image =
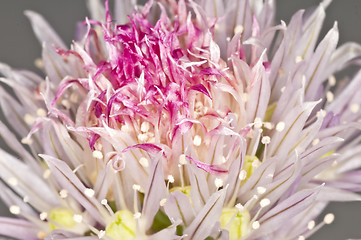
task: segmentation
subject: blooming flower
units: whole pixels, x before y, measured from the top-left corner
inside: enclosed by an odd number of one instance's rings
[[[359,120],[361,116],[359,95],[361,72],[351,80],[336,81],[335,73],[351,65],[361,54],[361,46],[349,42],[337,49],[338,36],[337,23],[318,44],[316,43],[329,1],[323,1],[315,10],[297,12],[288,23],[274,24],[274,2],[249,0],[208,2],[204,1],[150,1],[143,6],[132,5],[130,1],[115,1],[115,11],[112,18],[107,1],[104,7],[99,0],[88,0],[92,19],[86,19],[78,30],[78,39],[68,48],[42,17],[30,10],[26,13],[43,48],[41,66],[47,76],[44,80],[32,72],[15,70],[4,64],[0,64],[1,81],[13,89],[15,97],[1,88],[1,106],[9,125],[0,122],[0,133],[13,152],[0,151],[1,197],[18,219],[0,217],[0,234],[22,239],[306,239],[324,224],[330,224],[335,216],[327,214],[323,222],[316,225],[316,218],[330,201],[360,201],[360,171]]]

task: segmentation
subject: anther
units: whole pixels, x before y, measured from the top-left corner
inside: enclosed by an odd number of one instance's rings
[[[7,181],[9,185],[13,186],[17,186],[18,184],[18,180],[14,177],[12,177],[7,180]]]
[[[260,225],[261,224],[257,221],[255,221],[252,223],[252,227],[254,230],[259,229]]]
[[[196,135],[193,140],[193,144],[196,146],[200,146],[202,142],[202,140],[200,136],[198,135]]]
[[[276,131],[281,132],[283,131],[285,127],[285,123],[281,121],[282,122],[279,122],[276,126]]]
[[[46,109],[40,108],[38,110],[37,108],[36,114],[40,117],[46,117],[47,116],[47,112],[44,110]]]
[[[335,218],[334,214],[330,213],[329,213],[327,214],[326,214],[323,221],[327,224],[331,224],[334,220]]]
[[[84,193],[87,197],[92,198],[95,194],[94,190],[90,188],[86,188],[84,191]]]
[[[19,206],[15,205],[11,205],[9,208],[10,213],[11,213],[15,215],[19,215],[21,211]]]
[[[103,159],[103,155],[102,152],[101,152],[97,150],[95,150],[95,152],[94,150],[92,154],[94,158],[99,159]]]
[[[310,231],[311,230],[315,227],[315,221],[313,220],[309,222],[308,223],[307,227]]]
[[[47,219],[48,215],[46,212],[41,212],[39,215],[40,220],[45,221]]]
[[[139,160],[139,162],[142,166],[146,168],[149,167],[149,162],[147,158],[143,157],[142,156]]]
[[[61,189],[63,190],[60,190],[59,194],[61,198],[65,199],[65,197],[66,199],[68,195],[68,191],[65,189]]]
[[[222,179],[218,178],[216,178],[214,182],[215,186],[218,188],[222,187],[223,185],[224,184]]]

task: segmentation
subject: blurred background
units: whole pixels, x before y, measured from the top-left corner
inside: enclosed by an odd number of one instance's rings
[[[23,11],[28,9],[33,10],[43,15],[68,45],[70,44],[74,34],[76,22],[81,21],[88,15],[84,0],[0,0],[0,62],[6,63],[15,68],[23,68],[35,71],[41,74],[34,65],[34,60],[41,56],[41,48],[32,31],[29,23],[23,13]],[[320,219],[322,219],[324,214],[331,212],[335,214],[336,218],[333,224],[324,227],[310,239],[317,240],[321,239],[336,240],[351,238],[361,238],[361,203],[334,203],[328,207]],[[347,41],[352,41],[361,43],[361,0],[334,0],[327,10],[322,36],[332,27],[334,21],[338,21],[340,36],[340,40],[339,45]],[[281,19],[287,23],[294,12],[300,9],[319,5],[320,0],[276,0],[277,4],[277,22]],[[8,209],[0,201],[0,216],[6,215],[10,216]],[[0,147],[4,145],[0,140]]]

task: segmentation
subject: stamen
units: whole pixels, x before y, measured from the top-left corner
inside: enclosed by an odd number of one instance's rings
[[[335,219],[335,215],[331,213],[327,213],[329,214],[326,214],[323,221],[327,224],[331,224],[334,220]]]
[[[10,213],[11,213],[15,215],[19,215],[21,211],[19,206],[15,205],[11,205],[9,208]]]
[[[80,165],[76,167],[73,171],[73,173],[75,173],[82,167],[84,167],[84,164],[80,164]]]
[[[179,157],[179,162],[182,166],[183,165],[187,164],[187,162],[185,154],[181,154]]]
[[[50,177],[51,173],[50,169],[46,169],[43,173],[43,177],[44,179],[48,179]]]
[[[260,225],[261,224],[257,221],[254,221],[252,224],[252,228],[255,230],[259,229]]]
[[[222,187],[223,185],[224,184],[222,179],[218,178],[216,178],[214,182],[215,186],[218,188]]]
[[[35,120],[35,119],[32,115],[28,114],[25,114],[24,119],[27,124],[30,125],[34,124]]]
[[[72,105],[70,101],[66,99],[63,99],[61,102],[61,103],[66,109],[70,109]]]
[[[68,194],[68,191],[66,189],[62,189],[59,193],[60,197],[63,199],[67,198]]]
[[[247,177],[247,172],[245,170],[241,170],[241,171],[239,175],[239,179],[242,181],[246,179]]]
[[[198,135],[196,135],[193,140],[193,144],[196,146],[200,146],[202,142],[202,138]]]
[[[295,62],[298,63],[302,61],[303,61],[303,60],[302,56],[298,56],[295,58]]]
[[[180,172],[181,187],[183,188],[185,186],[184,183],[183,170],[183,166],[180,164],[178,164],[179,174]]]
[[[162,200],[161,198],[160,205],[162,207],[164,207],[167,201],[166,197],[165,199],[164,197]]]
[[[39,231],[37,234],[38,239],[44,239],[45,238],[47,234],[43,231]]]
[[[327,103],[328,102],[332,102],[334,99],[334,94],[332,92],[328,91],[326,94]]]
[[[281,121],[282,122],[279,122],[276,126],[276,131],[281,132],[283,131],[285,127],[285,123]]]
[[[101,204],[104,205],[110,214],[110,215],[114,215],[114,213],[110,206],[109,205],[107,199],[103,199],[102,201],[101,199]]]
[[[100,230],[98,234],[97,235],[99,239],[103,238],[105,236],[106,232],[104,230]]]
[[[298,237],[298,240],[305,240],[305,237],[301,235],[301,236]]]
[[[274,126],[271,122],[264,122],[264,127],[270,130],[272,130]]]
[[[140,191],[141,187],[140,185],[135,184],[133,185],[134,195],[134,205],[133,203],[134,212],[137,212],[135,213],[139,212],[138,205],[138,193],[136,192]]]
[[[92,198],[95,194],[94,190],[90,188],[86,188],[84,191],[84,193],[87,197]]]
[[[8,182],[9,185],[13,186],[17,186],[18,184],[18,180],[14,177],[10,177],[12,178],[9,178],[7,182]]]
[[[37,108],[36,114],[40,117],[46,117],[47,115],[47,113],[45,109],[41,108],[39,108],[38,110]]]
[[[241,25],[237,25],[234,29],[234,33],[235,35],[239,33],[242,33],[244,29],[245,28]]]
[[[95,152],[94,150],[92,154],[94,158],[99,159],[103,159],[103,155],[102,152],[101,152],[97,150],[95,150]]]
[[[134,215],[134,219],[139,219],[141,217],[141,213],[140,212],[136,212]]]
[[[150,127],[150,126],[149,122],[143,122],[141,125],[141,131],[144,132],[144,133],[149,131]]]
[[[330,77],[329,75],[328,82],[331,87],[336,85],[336,79],[334,75],[331,75]]]
[[[173,175],[168,175],[168,177],[167,177],[169,182],[172,183],[174,183],[175,179],[174,179]]]
[[[30,145],[34,142],[33,141],[31,138],[25,137],[21,139],[21,143],[25,145]]]
[[[355,113],[359,112],[360,108],[360,105],[355,103],[356,104],[352,104],[350,107],[350,111],[353,113]]]
[[[268,198],[265,198],[261,200],[260,203],[261,208],[263,208],[269,205],[270,205],[271,202],[270,201]]]
[[[263,124],[262,120],[258,117],[256,119],[255,117],[254,123],[254,127],[258,129],[260,129],[261,128]]]
[[[315,227],[315,221],[313,220],[309,222],[308,223],[307,227],[310,231],[311,230]]]
[[[146,168],[149,167],[149,162],[147,158],[143,157],[141,157],[139,161],[139,162],[142,166]]]
[[[23,198],[23,202],[26,203],[30,202],[29,201],[29,197],[28,196],[24,196]]]
[[[70,97],[70,101],[74,103],[78,103],[79,101],[79,95],[74,92],[75,93],[71,93]]]
[[[73,217],[74,222],[79,223],[81,223],[83,219],[82,215],[78,214],[74,214]]]
[[[263,136],[261,140],[262,144],[266,144],[265,145],[270,143],[271,139],[269,136],[264,136],[264,138]]]
[[[320,141],[320,139],[316,138],[318,139],[314,139],[312,142],[312,146],[313,146],[317,145]]]
[[[45,221],[46,220],[48,216],[47,212],[41,212],[39,215],[40,220]]]
[[[258,188],[257,186],[257,193],[261,195],[265,193],[266,192],[266,188],[264,187],[259,186]]]

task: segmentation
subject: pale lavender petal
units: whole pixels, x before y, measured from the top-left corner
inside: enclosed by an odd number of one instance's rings
[[[51,45],[55,45],[57,47],[64,48],[62,49],[67,49],[66,45],[64,43],[61,39],[53,29],[42,16],[35,12],[28,10],[24,12],[25,14],[29,19],[33,28],[33,30],[38,39],[40,43],[41,44],[46,43]]]
[[[212,194],[204,206],[201,210],[196,217],[183,233],[188,235],[184,239],[205,239],[210,234],[212,229],[209,227],[214,225],[216,221],[220,218],[223,205],[226,193],[226,188],[216,192]]]
[[[37,234],[38,230],[39,231],[35,225],[27,221],[19,219],[0,217],[0,234],[1,234],[19,239],[28,240],[38,239]]]

